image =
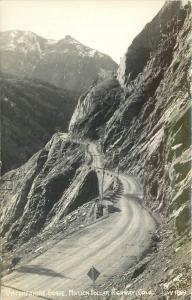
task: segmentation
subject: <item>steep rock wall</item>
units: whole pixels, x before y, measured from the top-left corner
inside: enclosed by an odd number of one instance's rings
[[[98,118],[102,118],[105,123],[99,137],[94,136],[102,141],[104,151],[107,157],[108,167],[113,168],[117,167],[122,171],[136,175],[142,183],[145,203],[154,210],[174,220],[176,228],[179,234],[189,227],[190,215],[189,211],[190,157],[190,141],[191,105],[190,99],[191,95],[190,89],[191,45],[191,3],[185,4],[180,1],[168,1],[159,13],[144,29],[135,39],[129,48],[118,71],[118,77],[121,87],[119,87],[120,101],[108,119],[104,119],[102,113],[106,114],[104,97],[100,98],[100,103],[91,91],[81,98],[72,119],[73,127],[86,137],[94,138],[86,133],[93,129],[92,125]],[[84,113],[84,120],[87,115],[87,122],[81,123],[82,110]],[[116,101],[114,95],[109,93],[112,103]],[[99,103],[101,109],[96,109]],[[94,89],[100,89],[99,85]]]
[[[103,133],[106,122],[112,117],[114,113],[118,108],[123,96],[123,91],[120,86],[118,82],[115,78],[111,78],[113,79],[103,81],[103,82],[96,85],[91,86],[89,90],[82,95],[79,99],[77,106],[71,119],[69,126],[69,132],[81,136],[88,138],[94,139],[98,139]]]
[[[170,298],[177,299],[181,297],[174,291],[183,291],[181,298],[190,299],[191,290],[190,285],[190,254],[191,212],[190,207],[192,174],[191,169],[191,99],[192,91],[191,87],[192,77],[191,67],[192,55],[192,26],[191,3],[186,1],[167,1],[159,14],[144,29],[135,39],[123,59],[118,71],[118,78],[120,86],[119,93],[121,93],[119,104],[113,112],[109,119],[105,120],[98,139],[106,158],[107,167],[116,170],[136,176],[141,181],[143,188],[143,204],[152,211],[159,223],[159,236],[156,241],[152,240],[152,247],[146,255],[136,266],[122,274],[115,276],[105,284],[103,289],[107,290],[114,286],[120,291],[125,290],[134,292],[127,297],[134,300],[137,296],[138,291],[152,291],[152,294],[143,294],[142,299],[166,299]],[[75,133],[87,137],[87,133],[91,129],[95,119],[102,115],[102,109],[93,111],[91,115],[92,123],[86,122]],[[86,98],[95,107],[98,107],[90,92]],[[76,111],[76,117],[86,102],[82,101]],[[78,116],[76,121],[73,117],[73,128],[78,128]],[[110,299],[116,299],[117,296],[111,296]],[[90,115],[88,110],[85,115]],[[121,299],[127,299],[126,295]],[[113,98],[112,94],[108,98]],[[103,111],[105,106],[103,101]]]
[[[155,51],[148,60],[141,72],[135,80],[125,86],[129,92],[124,104],[120,107],[115,116],[110,121],[107,126],[107,136],[105,140],[105,148],[107,153],[116,151],[118,154],[118,167],[126,172],[130,172],[140,177],[143,184],[144,194],[144,199],[149,206],[160,212],[168,213],[169,217],[172,212],[176,218],[176,226],[178,234],[184,230],[190,220],[189,205],[189,195],[186,191],[189,189],[190,155],[190,135],[191,113],[190,90],[191,42],[191,5],[183,7],[178,1],[166,5],[151,24],[163,15],[164,25],[161,37]],[[164,12],[168,10],[169,17],[167,23],[164,17]],[[127,53],[127,58],[129,58],[129,49]],[[178,221],[181,215],[182,222]],[[113,146],[117,139],[119,139],[117,143]],[[179,226],[180,222],[184,225]],[[123,136],[118,133],[122,132]],[[131,92],[132,85],[134,87]],[[179,209],[178,214],[176,209]]]
[[[182,4],[181,1],[167,1],[163,7],[154,19],[149,23],[145,27],[141,32],[133,41],[122,60],[122,61],[118,70],[118,78],[122,85],[126,88],[129,83],[136,78],[139,73],[142,72],[147,63],[157,50],[158,47],[161,40],[165,38],[169,32],[170,36],[173,32],[176,33],[182,26],[183,19],[185,12],[181,7]],[[172,18],[175,23],[173,28]]]
[[[73,142],[68,141],[65,134],[57,134],[54,135],[48,144],[31,158],[28,162],[21,167],[5,174],[2,178],[0,184],[1,193],[0,214],[0,223],[1,237],[3,237],[5,249],[11,250],[13,246],[17,247],[17,243],[21,244],[27,241],[48,227],[57,225],[66,215],[76,209],[81,205],[89,201],[98,196],[98,181],[96,175],[84,166],[84,147]]]

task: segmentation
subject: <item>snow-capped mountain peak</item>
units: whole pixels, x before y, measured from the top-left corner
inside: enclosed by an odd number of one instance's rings
[[[80,42],[75,39],[71,36],[70,35],[66,35],[64,39],[66,42],[76,44],[80,44]]]
[[[0,43],[1,67],[2,72],[16,75],[20,77],[36,78],[50,83],[60,87],[78,90],[83,90],[89,87],[95,79],[102,78],[102,73],[109,76],[116,70],[117,65],[110,57],[84,45],[68,34],[61,40],[46,39],[29,31],[16,30],[14,31],[0,32]],[[105,72],[100,72],[102,68]]]

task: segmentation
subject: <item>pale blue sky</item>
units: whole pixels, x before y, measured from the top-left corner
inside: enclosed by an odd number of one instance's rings
[[[1,31],[18,29],[23,30],[30,30],[44,37],[52,39],[59,39],[63,38],[68,34],[86,45],[110,55],[117,63],[123,55],[135,36],[140,32],[147,22],[149,22],[158,12],[164,3],[164,0],[101,0],[91,0],[87,1],[79,0],[62,0],[58,1],[44,0],[8,0],[0,2],[0,12],[1,18],[0,29]]]

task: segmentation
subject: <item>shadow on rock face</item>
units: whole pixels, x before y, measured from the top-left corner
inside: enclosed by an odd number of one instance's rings
[[[88,202],[99,195],[99,185],[97,175],[95,171],[90,171],[85,178],[79,190],[77,197],[75,197],[74,201],[72,201],[67,209],[67,213],[70,213],[76,209],[80,206],[87,202]]]

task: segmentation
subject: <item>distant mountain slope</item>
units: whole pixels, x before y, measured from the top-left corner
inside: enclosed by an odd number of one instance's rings
[[[57,88],[49,84],[33,80],[22,80],[14,78],[6,78],[1,75],[0,79],[1,99],[1,106],[2,144],[1,142],[2,152],[3,172],[7,171],[20,165],[28,159],[45,144],[52,134],[59,128],[62,130],[66,130],[73,111],[76,104],[76,93]]]
[[[2,72],[13,74],[22,78],[37,78],[41,80],[46,81],[59,87],[75,90],[84,90],[90,86],[97,79],[103,79],[110,76],[117,68],[117,64],[107,55],[101,53],[82,44],[70,36],[66,36],[65,38],[58,41],[48,40],[28,31],[21,31],[8,31],[0,33],[0,50],[1,68]]]

